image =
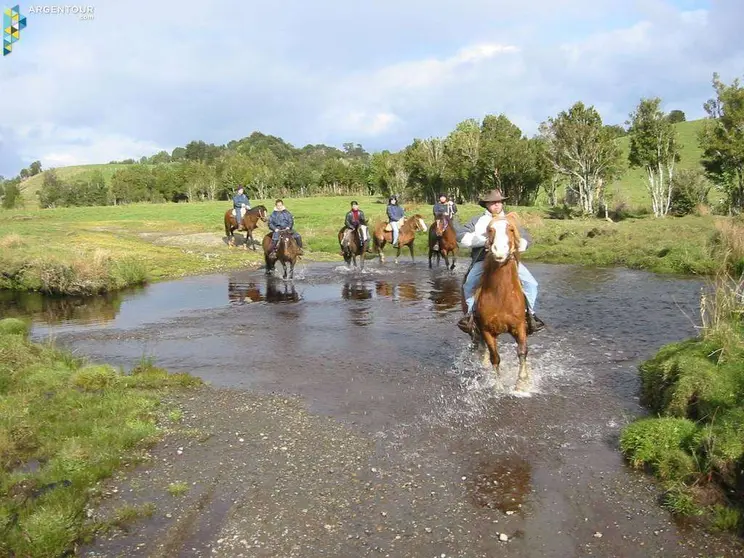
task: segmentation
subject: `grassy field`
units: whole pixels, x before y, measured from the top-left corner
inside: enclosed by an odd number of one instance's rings
[[[168,417],[177,418],[178,410],[161,409],[160,402],[164,390],[200,385],[201,381],[185,374],[169,374],[144,361],[127,376],[109,366],[87,363],[51,346],[28,341],[28,326],[23,321],[10,318],[0,322],[0,479],[0,555],[55,558],[73,550],[76,543],[98,532],[133,519],[140,510],[121,509],[110,525],[87,520],[86,509],[100,493],[99,481],[108,477],[121,466],[138,462],[146,457],[145,449],[159,438],[158,422],[168,425]]]
[[[262,250],[229,249],[224,243],[223,214],[230,206],[224,202],[197,203],[20,210],[0,212],[0,287],[71,294],[91,294],[162,279],[262,265]],[[614,223],[596,219],[551,219],[546,209],[516,208],[536,243],[525,255],[525,260],[603,266],[617,265],[668,273],[711,273],[714,269],[715,225],[722,217],[692,216],[656,220],[652,218],[630,219]],[[343,197],[286,200],[288,209],[294,214],[296,228],[305,241],[305,260],[341,261],[337,236],[350,200]],[[358,198],[370,221],[384,218],[385,205],[374,198]],[[427,235],[419,232],[415,252],[418,259],[427,257]],[[431,205],[405,206],[408,215],[419,212],[431,223]],[[477,205],[464,205],[458,214],[461,222],[483,211]],[[269,230],[262,223],[255,235],[258,240]],[[256,200],[254,204],[264,203],[270,210],[274,205],[268,200]],[[392,255],[395,251],[388,245],[385,252]]]

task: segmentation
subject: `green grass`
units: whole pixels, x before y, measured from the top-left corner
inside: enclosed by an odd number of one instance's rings
[[[86,523],[85,508],[96,493],[97,484],[124,464],[135,463],[142,458],[144,448],[158,439],[158,405],[163,390],[200,384],[199,380],[183,374],[170,374],[151,365],[138,367],[128,376],[108,366],[86,363],[50,346],[30,342],[25,328],[20,327],[18,320],[0,322],[0,556],[58,557],[73,549],[76,543],[92,534],[97,526]],[[120,519],[124,522],[130,520],[133,512],[125,510]]]
[[[223,215],[230,205],[224,202],[137,205],[0,211],[0,288],[39,291],[58,294],[83,294],[101,293],[157,280],[261,265],[263,261],[262,250],[229,249],[221,240],[224,236]],[[714,255],[716,226],[725,217],[703,216],[657,219],[647,217],[611,223],[597,219],[553,219],[544,207],[515,208],[534,238],[536,244],[523,255],[526,261],[581,264],[596,266],[624,266],[666,273],[708,274],[715,269]],[[295,226],[305,241],[305,260],[340,261],[337,235],[350,202],[346,197],[286,199],[287,206],[295,218]],[[373,197],[358,197],[361,206],[372,223],[385,219],[385,204]],[[458,216],[462,223],[483,211],[476,204],[460,205]],[[431,205],[405,205],[408,216],[419,212],[431,224]],[[414,252],[419,260],[427,256],[427,234],[419,233]],[[253,235],[259,241],[269,230],[262,222]],[[262,203],[272,210],[274,200],[254,200],[254,205]],[[385,251],[391,255],[395,251],[388,245]]]
[[[641,387],[640,402],[651,411],[652,416],[639,419],[627,426],[621,434],[620,447],[632,466],[647,469],[661,479],[667,491],[664,503],[674,514],[698,517],[712,529],[738,531],[744,527],[741,520],[744,503],[744,495],[741,491],[744,466],[744,334],[742,293],[744,289],[744,279],[733,280],[728,274],[731,269],[730,260],[720,256],[720,272],[715,281],[715,290],[702,299],[702,327],[700,337],[663,346],[655,356],[640,366]],[[744,228],[728,224],[720,233],[729,239],[725,244],[729,247],[741,242]],[[743,254],[729,250],[725,255],[735,261]]]

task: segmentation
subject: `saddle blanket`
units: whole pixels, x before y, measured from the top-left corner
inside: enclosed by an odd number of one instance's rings
[[[387,223],[385,227],[384,231],[389,232],[393,231],[391,223]],[[405,220],[405,218],[401,218],[397,223],[398,223],[399,230],[401,226],[402,226]]]

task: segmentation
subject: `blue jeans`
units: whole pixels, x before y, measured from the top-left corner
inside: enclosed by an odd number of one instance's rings
[[[399,230],[398,229],[398,221],[394,221],[390,223],[392,228],[393,238],[392,242],[394,246],[398,241]]]
[[[534,277],[520,261],[518,268],[518,275],[528,303],[529,311],[533,314],[535,313],[538,290],[538,283]],[[484,261],[480,261],[475,263],[469,273],[463,286],[464,294],[467,303],[468,313],[472,312],[474,303],[474,294],[483,273]]]

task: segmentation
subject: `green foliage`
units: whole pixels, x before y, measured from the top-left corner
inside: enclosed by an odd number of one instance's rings
[[[630,139],[629,163],[632,168],[639,167],[645,169],[648,179],[648,187],[652,200],[654,215],[658,217],[665,216],[669,211],[672,203],[673,171],[675,165],[680,159],[680,148],[673,122],[660,110],[661,98],[641,99],[635,112],[631,113],[629,133]]]
[[[707,178],[702,170],[698,169],[683,169],[675,174],[672,180],[672,194],[670,208],[670,213],[678,216],[691,214],[695,212],[698,207],[708,205],[709,201],[709,194],[713,185]]]
[[[591,215],[602,201],[601,196],[605,183],[612,182],[622,171],[621,154],[612,131],[603,125],[600,114],[593,106],[587,107],[581,102],[577,102],[567,111],[563,111],[555,118],[550,118],[540,126],[541,137],[545,144],[544,152],[554,171],[569,181],[570,189],[575,195],[584,214]]]
[[[667,119],[673,124],[687,121],[686,120],[686,116],[684,112],[680,110],[676,109],[668,112]]]
[[[2,198],[2,207],[5,209],[14,209],[21,201],[21,191],[19,187],[19,180],[15,179],[5,181],[3,185]]]
[[[6,318],[1,320],[0,321],[0,335],[19,335],[26,337],[29,332],[29,324],[20,319],[14,318]]]
[[[713,77],[713,85],[717,97],[706,102],[704,107],[709,116],[706,126],[700,131],[699,141],[703,154],[702,163],[711,180],[725,193],[729,211],[739,213],[744,207],[744,88],[736,78],[730,86],[722,83],[716,72]]]
[[[171,386],[184,386],[188,383],[165,373],[150,374],[147,386],[107,366],[87,365],[50,346],[35,344],[23,336],[10,334],[0,327],[0,376],[2,380],[0,404],[0,530],[0,554],[4,556],[58,557],[73,551],[76,544],[91,529],[86,524],[85,510],[97,484],[125,463],[136,463],[144,447],[156,440],[159,434],[156,425],[160,390]],[[130,511],[119,519],[132,518]],[[198,379],[192,377],[191,385],[199,384]]]

